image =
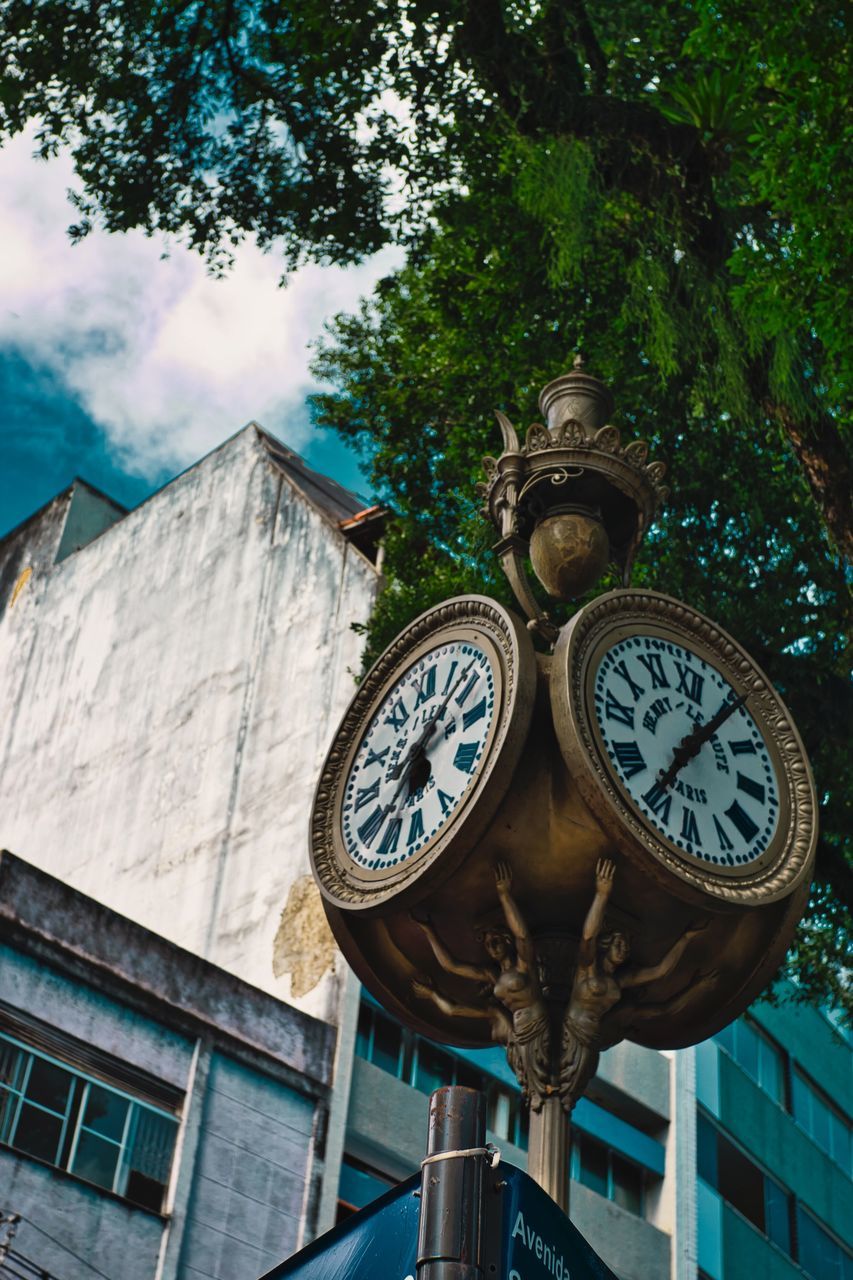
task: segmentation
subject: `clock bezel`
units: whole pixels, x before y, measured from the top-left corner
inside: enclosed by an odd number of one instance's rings
[[[424,876],[432,872],[443,880],[478,842],[494,815],[518,765],[530,725],[536,688],[536,659],[530,634],[516,616],[488,597],[469,596],[450,599],[418,616],[392,643],[365,676],[343,718],[321,772],[311,818],[312,867],[323,896],[339,908],[369,910],[416,888]],[[368,870],[352,859],[344,843],[341,819],[345,793],[353,762],[376,713],[396,684],[425,653],[453,639],[478,644],[491,657],[495,686],[495,713],[478,768],[459,804],[435,834],[416,854],[395,865]]]
[[[789,713],[768,679],[740,645],[717,624],[676,599],[653,591],[627,589],[610,592],[581,609],[560,633],[555,650],[551,692],[557,734],[564,759],[590,809],[619,848],[635,862],[640,862],[671,886],[673,874],[685,885],[735,905],[769,903],[789,895],[810,871],[817,837],[815,792],[804,748]],[[643,815],[608,757],[594,708],[593,693],[599,661],[618,640],[646,634],[687,647],[717,668],[736,692],[749,694],[748,709],[764,740],[773,765],[780,807],[776,830],[765,852],[747,864],[712,863],[689,854],[668,838]]]

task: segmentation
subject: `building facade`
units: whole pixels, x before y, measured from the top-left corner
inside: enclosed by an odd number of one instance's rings
[[[790,1280],[805,1274],[817,1280],[853,1280],[853,1183],[851,1179],[851,1043],[818,1010],[789,1003],[774,1006],[758,1002],[749,1013],[697,1050],[697,1120],[698,1256],[700,1280],[754,1280],[758,1275]]]
[[[156,935],[5,852],[0,857],[0,1206],[14,1232],[0,1274],[46,1277],[50,1280],[163,1280],[259,1276],[315,1234],[335,1039],[332,1026],[297,1010]]]
[[[334,1021],[341,968],[308,871],[307,804],[331,735],[353,691],[362,646],[350,623],[367,619],[379,585],[376,510],[307,468],[298,457],[252,424],[128,514],[79,482],[0,543],[0,708],[0,844],[144,926],[319,1017]]]
[[[37,1059],[73,1075],[78,1107],[54,1164],[23,1147],[19,1129],[0,1133],[0,1212],[71,1214],[68,1197],[148,1223],[139,1277],[189,1279],[258,1273],[419,1166],[425,1143],[428,1092],[444,1082],[466,1083],[486,1091],[491,1137],[510,1161],[524,1168],[527,1138],[518,1090],[500,1050],[453,1052],[406,1032],[364,994],[334,945],[308,868],[307,831],[311,798],[324,753],[354,687],[362,643],[350,624],[366,620],[381,584],[378,543],[382,514],[315,473],[260,429],[251,425],[129,514],[79,481],[0,543],[0,844],[14,851],[13,874],[70,895],[80,911],[104,910],[102,932],[127,937],[129,951],[171,947],[178,968],[198,964],[192,998],[142,1004],[138,974],[120,988],[97,959],[63,977],[89,994],[66,992],[68,1008],[103,1002],[110,1014],[60,1017],[63,1004],[33,972],[33,945],[20,943],[8,973],[18,972],[6,1042],[18,1113],[34,1103],[20,1083]],[[572,1219],[622,1280],[732,1280],[795,1275],[849,1280],[849,1044],[816,1012],[760,1008],[717,1042],[672,1054],[624,1043],[605,1053],[590,1091],[575,1111],[571,1196]],[[296,1146],[274,1157],[294,1194],[263,1236],[273,1250],[236,1270],[217,1233],[231,1191],[266,1205],[220,1151],[210,1160],[220,1201],[198,1199],[192,1119],[201,1043],[209,1043],[203,1077],[252,1116],[243,1146],[261,1156],[271,1109],[293,1107]],[[106,1084],[126,1100],[125,1122],[175,1135],[172,1162],[156,1210],[126,1194],[141,1184],[132,1141],[123,1145],[107,1189],[84,1150],[107,1136],[88,1123],[83,1094]],[[228,981],[263,1015],[267,1039],[234,1038],[234,1010],[209,999]],[[783,1054],[784,1092],[769,1100],[748,1048],[754,1034]],[[275,1038],[294,1018],[304,1037],[321,1036],[323,1064],[276,1058]],[[763,1209],[738,1191],[745,1175],[731,1151],[760,1171]],[[137,1279],[100,1253],[87,1258],[112,1280]],[[789,1236],[782,1230],[777,1187],[787,1207]],[[59,1280],[76,1273],[49,1255]],[[835,1145],[829,1153],[819,1147],[828,1124]],[[841,1270],[815,1271],[817,1256],[837,1265]],[[120,1066],[140,1064],[142,1084]],[[23,1251],[23,1218],[14,1237]]]

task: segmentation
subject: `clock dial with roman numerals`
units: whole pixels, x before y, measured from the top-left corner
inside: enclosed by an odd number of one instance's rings
[[[746,702],[734,707],[739,694],[718,667],[686,645],[648,633],[616,640],[600,657],[594,677],[594,703],[597,728],[612,771],[643,817],[687,856],[716,866],[742,867],[762,857],[775,836],[780,816],[779,789],[768,745]],[[715,717],[722,723],[706,738],[701,729]],[[683,764],[674,754],[684,741]]]
[[[733,902],[756,904],[779,900],[809,877],[817,835],[815,793],[804,749],[788,712],[772,685],[745,651],[715,623],[683,603],[656,592],[628,589],[601,596],[576,613],[557,640],[550,689],[557,733],[563,757],[589,808],[618,848],[666,880],[674,875],[692,890]]]
[[[417,618],[393,642],[362,681],[332,743],[316,790],[311,826],[311,854],[314,873],[326,900],[339,910],[372,908],[392,898],[418,900],[425,876],[443,878],[475,848],[506,795],[519,763],[532,719],[537,677],[536,658],[526,626],[494,600],[474,596],[447,600]]]
[[[345,851],[356,864],[370,870],[392,867],[416,856],[443,828],[474,784],[496,717],[496,658],[480,645],[456,639],[440,644],[418,657],[389,690],[360,741],[345,784],[342,812],[342,829]]]

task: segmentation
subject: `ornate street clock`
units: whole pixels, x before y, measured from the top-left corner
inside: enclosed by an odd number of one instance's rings
[[[605,421],[613,404],[602,384],[577,367],[539,397],[547,423],[530,426],[522,443],[506,416],[497,414],[505,451],[485,460],[484,509],[500,534],[496,550],[525,619],[482,596],[449,600],[419,616],[386,650],[359,687],[333,742],[318,784],[311,824],[311,859],[335,938],[364,983],[395,1017],[434,1039],[461,1045],[502,1044],[534,1114],[552,1117],[531,1127],[531,1168],[559,1130],[553,1108],[570,1110],[594,1073],[600,1050],[625,1037],[656,1048],[689,1045],[711,1034],[742,1012],[769,982],[781,962],[807,898],[817,837],[815,792],[804,750],[790,715],[770,682],[738,642],[686,603],[629,585],[635,551],[665,494],[663,465]],[[567,602],[589,591],[610,563],[621,571],[623,586],[584,604],[560,629],[540,602],[528,565],[551,596]]]
[[[773,902],[787,895],[808,870],[815,831],[814,795],[802,744],[786,709],[764,674],[732,638],[708,619],[678,601],[651,591],[612,591],[581,610],[562,631],[556,646],[552,693],[558,737],[565,760],[587,803],[620,850],[660,878],[678,877],[685,886],[723,901],[751,905]]]
[[[444,875],[473,848],[489,824],[515,774],[530,725],[536,681],[536,664],[531,635],[512,613],[483,596],[449,600],[416,619],[385,652],[364,679],[342,723],[321,773],[312,822],[314,864],[323,892],[333,905],[354,910],[372,909],[391,899],[410,898],[419,880],[440,860]]]

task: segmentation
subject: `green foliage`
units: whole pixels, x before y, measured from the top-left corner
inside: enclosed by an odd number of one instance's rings
[[[525,138],[514,139],[514,145],[508,148],[511,160],[517,164],[514,192],[520,206],[543,226],[543,246],[549,255],[548,276],[553,283],[577,283],[583,268],[585,254],[594,237],[594,221],[601,209],[602,195],[592,151],[587,144],[577,139],[559,137],[537,143]]]
[[[741,65],[724,68],[715,65],[709,72],[697,72],[690,83],[679,79],[674,80],[661,95],[660,109],[667,118],[696,126],[705,138],[718,146],[727,142],[741,143],[748,129],[747,116],[748,97],[744,89],[745,76]]]

